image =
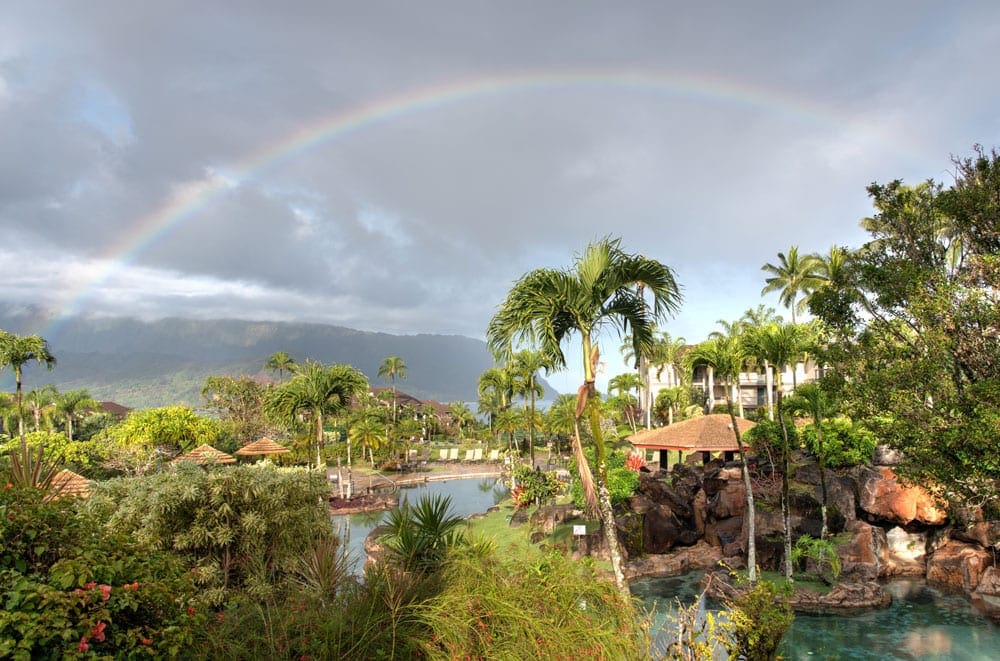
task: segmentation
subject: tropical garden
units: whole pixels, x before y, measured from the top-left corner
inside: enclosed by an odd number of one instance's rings
[[[878,445],[897,451],[900,478],[925,487],[956,513],[976,510],[984,520],[998,520],[1000,408],[1000,156],[976,147],[973,156],[954,160],[954,182],[870,185],[874,214],[861,222],[870,237],[863,246],[805,254],[795,245],[764,266],[763,296],[776,293],[792,321],[759,304],[695,345],[662,330],[682,304],[680,284],[670,266],[625,249],[620,239],[605,237],[586,246],[565,269],[533,269],[514,282],[485,331],[496,364],[479,376],[477,404],[417,405],[396,387],[408,377],[403,357],[387,356],[375,376],[390,387],[375,390],[366,375],[348,365],[327,365],[279,352],[266,358],[272,382],[222,374],[205,380],[201,407],[171,406],[112,415],[85,391],[23,384],[25,365],[58,366],[44,338],[0,332],[0,367],[14,373],[15,393],[0,395],[4,455],[0,462],[0,658],[175,656],[295,658],[639,658],[649,655],[648,621],[630,593],[619,522],[650,458],[624,440],[642,430],[718,411],[731,417],[747,513],[771,507],[783,518],[781,575],[759,573],[751,515],[745,551],[747,589],[714,634],[733,654],[755,659],[772,656],[790,619],[785,585],[809,571],[829,583],[839,573],[827,493],[829,472],[870,462]],[[428,459],[435,441],[502,452],[514,510],[540,509],[547,502],[573,503],[603,537],[602,560],[572,561],[558,545],[515,553],[451,513],[447,499],[426,499],[387,514],[379,560],[354,573],[330,524],[328,467],[340,467],[350,498],[351,473],[411,470],[414,449]],[[792,535],[793,467],[806,459],[818,466],[822,525],[815,537]],[[266,436],[288,450],[267,462],[201,466],[174,459],[202,445],[232,453]],[[606,394],[596,388],[602,345],[612,341],[636,370],[609,377]],[[542,377],[571,365],[583,370],[578,392],[547,399]],[[66,467],[93,481],[88,499],[62,493],[55,475]],[[741,374],[764,374],[763,400],[748,402],[740,389]],[[712,653],[693,636],[669,653],[689,657]],[[753,417],[758,425],[743,439],[738,417]],[[706,388],[694,375],[710,375],[719,390]],[[808,380],[800,367],[816,366]]]

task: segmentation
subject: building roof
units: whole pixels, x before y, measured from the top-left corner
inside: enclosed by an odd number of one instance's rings
[[[627,438],[637,448],[653,450],[706,451],[737,451],[738,449],[729,414],[710,414],[681,421],[668,426],[649,430],[643,430]],[[741,435],[756,425],[752,421],[741,418],[735,418]]]
[[[250,456],[261,455],[278,454],[290,452],[289,449],[277,443],[268,437],[263,437],[262,439],[253,442],[246,445],[239,450],[234,454],[241,456]]]
[[[101,409],[105,412],[123,419],[127,414],[133,410],[130,408],[111,401],[100,401],[99,404]]]
[[[232,456],[209,445],[204,444],[183,455],[178,457],[173,461],[191,460],[200,465],[209,464],[226,464],[233,463],[237,460]]]
[[[62,469],[54,477],[51,483],[50,490],[55,498],[66,496],[76,496],[85,498],[89,496],[91,491],[90,481],[78,474],[70,470]]]

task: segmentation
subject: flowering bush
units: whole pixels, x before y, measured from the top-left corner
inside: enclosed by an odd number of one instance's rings
[[[546,501],[556,495],[562,487],[554,472],[543,472],[524,465],[519,465],[514,469],[513,476],[515,487],[511,493],[511,498],[517,508],[526,507],[536,502]]]
[[[626,459],[625,467],[639,474],[641,468],[645,467],[646,463],[644,454],[642,451],[637,453],[629,453]]]

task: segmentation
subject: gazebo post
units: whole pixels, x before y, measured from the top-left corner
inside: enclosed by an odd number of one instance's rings
[[[660,468],[662,470],[668,470],[669,461],[668,457],[669,451],[662,449],[658,451]]]

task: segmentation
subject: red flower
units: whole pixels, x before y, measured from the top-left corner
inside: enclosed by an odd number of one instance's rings
[[[152,641],[150,638],[140,637],[140,643],[145,646],[147,646],[151,645]]]
[[[221,612],[217,614],[217,622],[223,622],[225,618],[225,614]]]
[[[104,642],[105,638],[104,631],[106,627],[106,622],[101,621],[94,625],[91,629],[90,633],[90,637],[94,638],[99,642]]]
[[[96,586],[96,582],[90,581],[92,582],[85,583],[83,587],[88,590],[92,589]]]
[[[5,489],[9,489],[8,490],[13,488],[13,484],[9,482],[5,484]]]
[[[102,593],[102,601],[107,601],[110,597],[111,590],[111,586],[103,584],[102,583],[99,587]]]
[[[78,651],[85,652],[90,648],[87,642],[88,638],[83,635],[78,646]]]
[[[195,608],[192,606],[188,606],[186,610],[188,616],[193,616],[195,613]]]

